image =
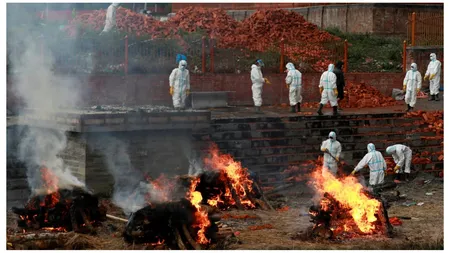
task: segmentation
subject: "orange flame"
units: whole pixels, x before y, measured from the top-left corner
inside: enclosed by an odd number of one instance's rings
[[[210,206],[217,207],[218,205],[218,203],[224,203],[224,201],[220,199],[220,195],[218,195],[212,198],[213,199],[208,199],[207,202]]]
[[[41,229],[49,231],[67,232],[67,230],[63,227],[56,227],[58,228],[50,227],[44,227]]]
[[[53,207],[59,202],[60,196],[59,192],[58,191],[58,178],[51,170],[44,166],[44,167],[41,168],[41,176],[45,189],[49,195],[41,201],[40,206],[46,206]]]
[[[48,194],[59,191],[58,190],[58,179],[53,173],[53,172],[46,167],[42,167],[41,170],[41,175],[43,182],[44,186],[46,189]]]
[[[200,202],[201,203],[203,199],[201,193],[195,190],[200,180],[201,179],[197,178],[196,179],[192,181],[189,192],[187,197],[190,201],[192,205],[196,208],[195,217],[196,222],[193,227],[198,227],[199,231],[197,233],[198,236],[197,241],[202,244],[206,244],[210,242],[211,241],[206,238],[205,233],[206,230],[211,224],[209,220],[207,211],[201,210]]]
[[[348,177],[341,179],[337,179],[330,173],[326,171],[322,172],[321,168],[314,171],[312,175],[314,180],[313,184],[318,191],[322,194],[327,193],[337,200],[341,204],[350,210],[349,212],[357,226],[363,233],[367,233],[374,232],[375,226],[373,223],[378,220],[375,215],[379,209],[381,204],[378,200],[369,198],[362,192],[363,186],[353,177]],[[326,209],[328,205],[327,200],[325,200],[320,203],[322,208]],[[344,229],[348,229],[346,225]]]
[[[250,179],[248,169],[242,167],[240,162],[235,161],[230,155],[226,154],[219,154],[218,148],[215,144],[210,150],[211,157],[205,159],[205,164],[208,165],[214,169],[224,173],[225,178],[223,179],[230,182],[232,187],[240,201],[243,205],[252,208],[256,207],[251,201],[247,199],[247,192],[252,192],[253,181]],[[234,203],[230,189],[226,189],[224,196],[230,203]]]

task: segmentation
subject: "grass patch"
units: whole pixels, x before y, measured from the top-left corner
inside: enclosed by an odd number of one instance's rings
[[[345,33],[336,28],[328,28],[326,31],[343,39],[347,39],[349,43],[348,57],[349,63],[349,72],[402,72],[402,39],[394,37],[366,34]]]

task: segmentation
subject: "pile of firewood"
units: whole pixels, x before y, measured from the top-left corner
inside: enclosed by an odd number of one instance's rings
[[[197,242],[197,237],[198,229],[194,229],[195,214],[196,210],[186,198],[179,201],[154,204],[150,205],[139,210],[131,215],[128,221],[123,235],[126,241],[130,243],[163,243],[172,249],[179,249],[181,250],[192,249],[202,250],[202,245]],[[218,228],[216,224],[220,219],[220,215],[217,209],[206,206],[201,207],[207,211],[210,224],[205,234],[211,243],[217,243],[217,236]]]
[[[40,194],[32,196],[24,208],[13,207],[12,211],[19,216],[18,222],[18,226],[25,229],[29,228],[61,231],[73,231],[83,233],[95,233],[95,226],[100,225],[100,222],[106,220],[106,209],[99,205],[98,198],[84,189],[78,188],[72,189],[60,189],[56,192],[48,194]]]

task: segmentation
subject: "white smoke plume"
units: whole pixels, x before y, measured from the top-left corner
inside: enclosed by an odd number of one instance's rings
[[[53,37],[42,38],[42,34],[49,32],[45,26],[40,26],[37,21],[31,19],[36,13],[29,13],[19,4],[12,6],[8,4],[8,49],[11,74],[8,78],[12,79],[15,96],[20,100],[24,107],[19,110],[19,124],[27,124],[23,119],[24,114],[43,119],[50,118],[54,112],[62,109],[75,107],[78,103],[80,96],[77,88],[79,81],[75,79],[57,74],[53,71],[56,58],[52,55],[52,45],[56,45]],[[59,156],[62,151],[66,148],[67,140],[64,129],[57,127],[55,122],[48,121],[49,129],[30,128],[23,131],[19,146],[18,157],[27,165],[27,174],[30,188],[34,192],[41,189],[42,185],[40,166],[45,166],[58,177],[58,187],[63,188],[70,188],[74,186],[85,186],[70,171]],[[63,43],[68,53],[72,51],[72,45],[68,42],[58,42],[59,44]],[[58,130],[50,130],[53,128]]]
[[[163,202],[173,200],[174,196],[170,195],[175,187],[175,185],[166,184],[162,185],[157,184],[156,181],[145,178],[144,172],[134,167],[131,161],[128,150],[129,146],[123,141],[115,137],[106,135],[98,136],[89,144],[93,152],[102,154],[104,160],[108,171],[114,178],[114,189],[112,199],[113,203],[119,207],[127,214],[135,212],[151,203]]]

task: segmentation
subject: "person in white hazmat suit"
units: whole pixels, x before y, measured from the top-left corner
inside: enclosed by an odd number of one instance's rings
[[[338,168],[338,162],[340,158],[341,152],[342,151],[340,142],[336,140],[336,133],[332,131],[332,132],[329,133],[328,138],[327,140],[323,141],[321,147],[321,151],[324,152],[324,160],[323,164],[322,171],[323,172],[327,170],[332,174],[336,176]]]
[[[327,71],[326,71],[321,75],[319,87],[321,95],[321,99],[318,111],[316,112],[320,115],[323,115],[322,110],[323,106],[330,102],[330,103],[333,108],[333,115],[338,115],[337,98],[338,93],[336,81],[337,80],[336,76],[333,72],[334,68],[334,64],[329,64],[328,69]]]
[[[251,71],[252,91],[252,95],[256,112],[260,112],[260,108],[262,104],[262,91],[264,83],[266,83],[270,84],[270,82],[265,78],[263,76],[261,69],[264,65],[263,60],[259,59],[255,61],[255,62],[251,67]]]
[[[384,178],[387,167],[386,162],[382,154],[378,151],[376,151],[374,143],[368,143],[367,148],[368,152],[363,158],[357,165],[354,169],[351,175],[353,175],[368,165],[370,172],[369,184],[374,192],[376,192],[380,189],[377,187],[384,183]]]
[[[407,105],[407,109],[406,112],[413,110],[417,100],[417,95],[421,88],[422,80],[420,72],[417,70],[417,66],[416,62],[411,64],[411,68],[406,74],[403,83],[403,91],[406,92],[405,97],[405,101]]]
[[[386,153],[392,156],[396,165],[394,169],[395,173],[397,173],[396,176],[396,180],[400,180],[400,172],[405,174],[405,181],[409,181],[410,168],[411,164],[412,156],[412,150],[408,147],[404,145],[400,144],[396,144],[386,148]]]
[[[297,108],[297,112],[300,112],[301,108],[300,107],[302,100],[302,94],[301,96],[302,88],[302,75],[300,71],[296,70],[294,64],[290,63],[286,63],[287,72],[287,76],[285,80],[287,88],[289,89],[289,100],[291,108],[290,112],[295,114],[296,110],[296,106]]]
[[[169,77],[170,91],[169,91],[173,101],[173,105],[175,109],[183,109],[185,106],[185,101],[190,92],[190,79],[189,72],[187,69],[187,63],[184,59],[179,62],[179,66],[172,71]]]
[[[100,34],[103,34],[108,32],[112,30],[116,25],[116,11],[120,4],[118,3],[112,3],[107,9],[106,15],[105,24],[104,28]]]
[[[424,81],[429,79],[429,83],[430,95],[429,101],[433,100],[438,101],[439,101],[440,76],[441,72],[441,61],[437,60],[435,52],[430,54],[430,59],[431,61],[428,66],[427,70],[424,77]]]

